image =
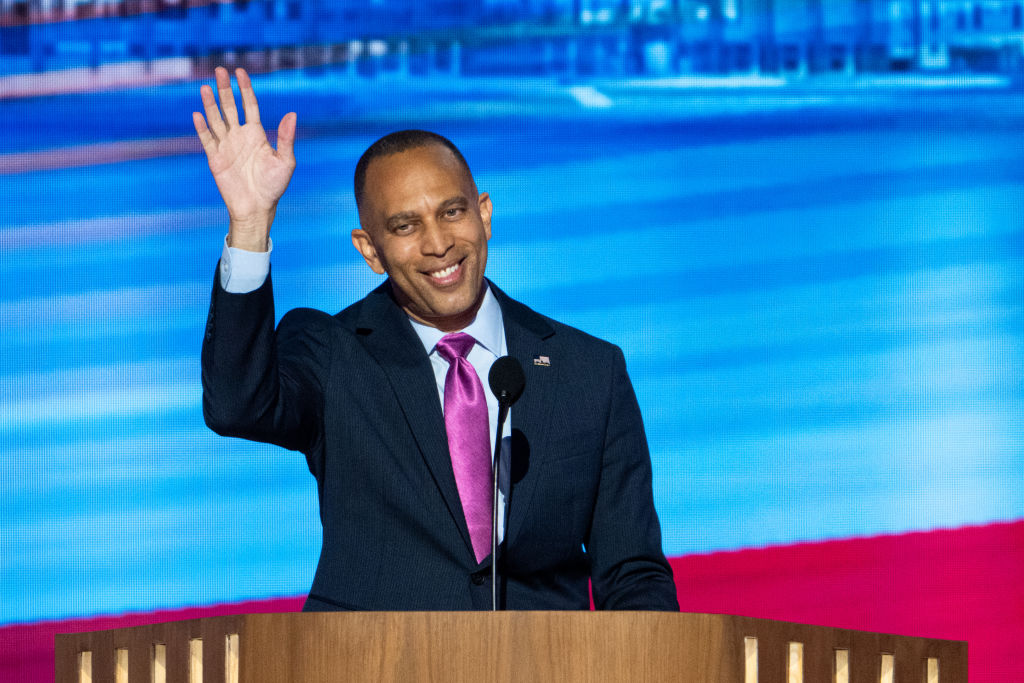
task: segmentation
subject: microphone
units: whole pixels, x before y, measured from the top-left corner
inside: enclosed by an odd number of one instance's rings
[[[499,410],[493,458],[492,536],[491,551],[492,612],[498,610],[497,591],[497,561],[499,469],[503,426],[510,406],[520,398],[525,387],[525,374],[519,361],[510,356],[504,356],[497,359],[492,365],[488,374],[488,382],[492,392],[498,400]]]
[[[525,385],[525,376],[521,364],[514,358],[510,356],[504,356],[497,359],[491,366],[488,376],[488,381],[492,392],[498,399],[500,407],[503,404],[506,408],[516,402],[523,392]]]

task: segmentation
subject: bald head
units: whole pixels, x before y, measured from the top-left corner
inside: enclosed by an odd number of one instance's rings
[[[366,194],[367,171],[372,163],[376,160],[414,149],[436,145],[449,150],[470,178],[473,178],[468,164],[459,149],[448,139],[436,133],[422,130],[411,129],[393,132],[375,141],[363,154],[357,163],[354,174],[354,193],[358,209],[362,211]]]

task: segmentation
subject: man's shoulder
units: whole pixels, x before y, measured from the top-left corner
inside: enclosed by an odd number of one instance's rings
[[[379,286],[362,298],[352,303],[336,313],[332,314],[319,309],[307,307],[300,307],[291,309],[282,317],[281,324],[291,326],[312,327],[354,332],[360,328],[360,321],[369,309],[381,304],[380,298],[388,299],[388,294]]]
[[[541,338],[553,344],[578,349],[582,352],[597,354],[602,358],[609,354],[622,353],[618,346],[595,335],[536,311],[524,303],[509,296],[494,286],[495,294],[501,306],[506,326],[510,324],[519,325]]]

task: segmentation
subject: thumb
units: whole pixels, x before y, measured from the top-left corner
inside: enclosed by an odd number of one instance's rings
[[[294,160],[294,144],[296,129],[297,116],[295,112],[289,112],[280,121],[277,132],[277,151],[279,155],[290,160]]]

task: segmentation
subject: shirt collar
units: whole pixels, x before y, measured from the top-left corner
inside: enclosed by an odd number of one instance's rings
[[[460,331],[471,335],[479,345],[483,347],[496,357],[503,355],[504,345],[504,338],[503,319],[501,309],[488,284],[485,279],[485,293],[479,309],[474,319],[467,327]],[[433,352],[437,343],[446,333],[436,328],[424,324],[410,318],[414,330],[420,339],[428,355]]]

